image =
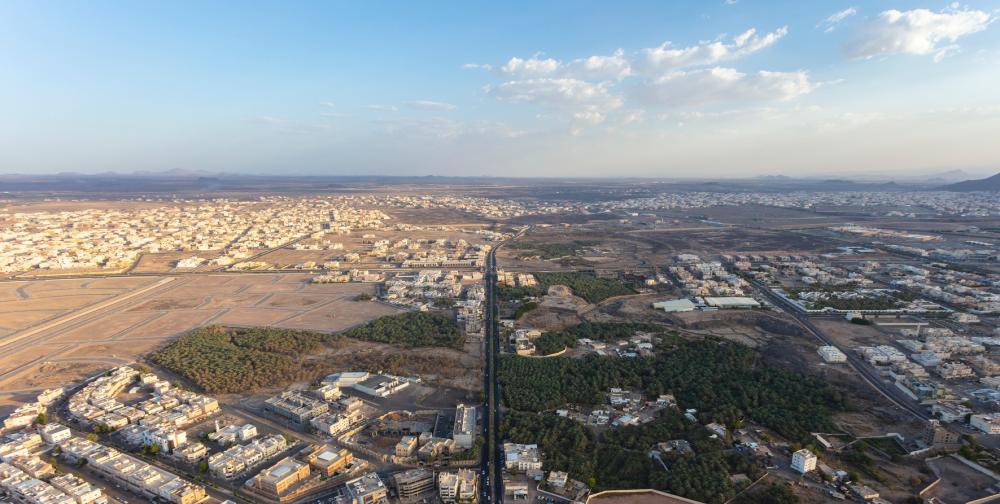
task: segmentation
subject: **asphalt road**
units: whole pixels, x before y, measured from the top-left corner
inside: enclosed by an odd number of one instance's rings
[[[486,332],[484,341],[486,362],[484,369],[484,389],[486,393],[486,402],[484,406],[483,434],[486,441],[486,446],[481,455],[481,502],[502,502],[503,495],[501,470],[503,466],[501,462],[502,450],[499,444],[500,437],[499,430],[499,385],[496,370],[498,364],[499,344],[499,324],[497,318],[496,285],[497,278],[496,269],[496,251],[499,246],[492,249],[487,257],[484,279],[486,294],[485,312]]]

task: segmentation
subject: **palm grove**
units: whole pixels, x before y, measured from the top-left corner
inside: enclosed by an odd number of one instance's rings
[[[510,355],[502,356],[499,371],[505,405],[512,410],[503,418],[503,433],[515,442],[538,443],[546,455],[545,470],[564,470],[598,490],[613,488],[656,488],[707,502],[722,502],[736,495],[737,487],[730,481],[729,474],[744,473],[752,478],[761,471],[752,459],[732,450],[728,440],[710,438],[710,433],[700,424],[688,421],[677,410],[668,410],[650,423],[610,430],[600,435],[575,421],[555,416],[551,411],[569,404],[601,405],[608,388],[617,387],[640,391],[648,398],[671,392],[683,408],[696,408],[700,422],[718,422],[734,429],[749,419],[795,442],[809,443],[810,433],[831,429],[831,414],[847,407],[842,393],[811,377],[806,377],[764,363],[756,351],[727,341],[662,338],[655,357],[624,359],[600,357],[534,359]],[[649,451],[656,443],[673,439],[688,439],[695,451],[687,455],[665,454],[662,465],[649,457]],[[619,337],[622,329],[607,326],[576,331],[600,338],[600,328]]]

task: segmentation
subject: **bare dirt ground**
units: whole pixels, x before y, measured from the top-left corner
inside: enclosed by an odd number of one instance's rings
[[[836,225],[843,223],[844,217],[818,213],[808,210],[792,208],[784,208],[761,205],[744,205],[742,206],[721,206],[678,211],[672,212],[679,216],[688,216],[695,215],[712,220],[733,224],[767,228],[771,229],[792,228],[801,228]]]
[[[359,293],[374,293],[374,286],[362,284],[310,284],[308,274],[229,274],[180,276],[162,285],[153,286],[161,277],[145,277],[26,281],[0,284],[0,398],[6,401],[16,395],[58,384],[67,384],[87,376],[95,370],[131,362],[175,337],[196,327],[209,324],[266,325],[333,332],[342,330],[383,315],[398,313],[398,309],[381,303],[353,301]],[[423,362],[431,369],[434,363]],[[145,292],[138,289],[153,287]]]
[[[852,348],[858,346],[887,344],[890,340],[889,336],[894,329],[880,327],[879,324],[865,325],[852,324],[842,319],[814,319],[814,324],[835,340],[838,344]],[[898,335],[898,328],[893,331]]]
[[[605,220],[585,224],[536,228],[526,235],[518,239],[517,243],[527,248],[532,244],[555,244],[579,241],[593,243],[581,249],[576,255],[561,258],[541,259],[533,257],[534,253],[531,249],[507,247],[501,248],[498,252],[498,263],[502,268],[514,271],[561,271],[579,269],[633,270],[640,269],[648,269],[667,260],[669,256],[664,249],[640,236],[628,234],[636,230],[635,226],[611,220]]]
[[[655,231],[641,232],[642,236],[659,243],[680,253],[692,253],[706,257],[713,257],[723,254],[746,254],[750,253],[779,254],[795,254],[812,253],[828,249],[832,243],[825,240],[805,235],[774,231],[755,229],[720,227],[713,229],[706,229],[696,233]]]
[[[469,352],[443,348],[432,348],[417,350],[401,348],[382,344],[346,339],[334,349],[328,350],[316,357],[323,360],[331,369],[362,369],[406,376],[421,376],[426,383],[467,390],[480,390],[482,386],[480,370],[483,364],[477,355]]]
[[[157,208],[175,206],[169,201],[161,201],[157,202],[151,201],[119,200],[57,200],[48,201],[30,200],[11,202],[5,202],[5,207],[12,212],[24,213],[37,212],[52,212],[75,211],[90,209],[119,210],[130,210],[146,208]]]
[[[841,391],[848,400],[848,410],[834,415],[833,422],[840,432],[856,437],[883,436],[891,432],[900,434],[906,439],[913,439],[922,435],[925,425],[903,410],[892,405],[867,384],[846,364],[831,364],[823,362],[816,351],[820,343],[811,336],[775,335],[759,348],[767,361],[802,374],[815,376]],[[895,469],[902,472],[911,471],[911,467]],[[865,328],[871,327],[845,324],[852,327]]]
[[[942,481],[925,494],[925,498],[936,498],[943,502],[968,502],[994,494],[988,489],[997,481],[965,465],[954,457],[943,457],[928,461],[928,465],[934,467]]]
[[[157,281],[157,278],[136,278],[68,279],[37,281],[17,281],[0,284],[0,331],[11,334],[57,317],[68,314],[77,309],[104,301]]]
[[[572,294],[571,290],[564,286],[553,286],[549,289],[549,293],[541,298],[538,308],[527,313],[515,323],[518,328],[535,328],[550,331],[559,330],[565,327],[578,324],[582,321],[581,314],[592,306],[583,299]]]
[[[197,256],[203,259],[214,259],[220,255],[220,251],[187,251],[181,252],[175,251],[155,253],[143,253],[131,271],[133,273],[157,273],[180,272],[205,271],[219,268],[219,266],[208,264],[204,264],[196,268],[175,268],[175,263],[180,260]]]

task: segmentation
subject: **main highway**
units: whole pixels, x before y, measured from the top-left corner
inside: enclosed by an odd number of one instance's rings
[[[481,452],[481,502],[488,503],[503,501],[502,474],[503,467],[499,428],[500,420],[500,393],[497,372],[500,349],[500,337],[496,291],[497,284],[496,251],[499,245],[491,250],[487,256],[484,275],[484,283],[486,294],[484,325],[484,353],[485,357],[484,376],[484,392],[485,400],[482,426],[485,445]]]

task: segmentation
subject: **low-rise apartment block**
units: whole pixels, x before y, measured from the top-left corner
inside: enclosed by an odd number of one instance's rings
[[[806,449],[801,449],[792,454],[791,468],[799,473],[804,474],[815,470],[818,459],[812,452]]]
[[[970,416],[970,425],[984,433],[992,435],[1000,434],[1000,413],[989,413],[985,414],[976,414]]]
[[[326,445],[319,445],[314,448],[311,453],[307,456],[306,461],[318,472],[328,477],[340,473],[349,467],[354,461],[353,454],[345,448],[337,448]]]
[[[310,473],[310,465],[287,456],[270,467],[263,470],[252,478],[246,481],[245,485],[254,489],[272,498],[277,499],[288,491],[293,486],[309,477]]]
[[[461,469],[456,472],[443,472],[438,475],[438,482],[439,496],[445,504],[470,503],[476,502],[478,478],[476,472],[471,469]]]
[[[540,471],[542,467],[542,463],[537,444],[519,444],[507,442],[503,446],[505,457],[505,468],[508,470],[521,472],[534,471]]]
[[[135,493],[150,499],[158,499],[175,504],[196,504],[206,497],[204,487],[186,481],[171,473],[153,466],[141,460],[122,453],[115,449],[81,438],[73,437],[60,445],[64,457],[72,461],[86,460],[89,467],[100,473],[113,482],[121,485]]]
[[[268,459],[284,451],[287,447],[287,443],[284,437],[279,435],[273,435],[253,440],[248,445],[235,445],[222,452],[211,455],[207,461],[209,470],[217,476],[225,478],[233,478],[253,468],[262,464]]]
[[[397,495],[401,500],[408,501],[419,498],[434,490],[434,473],[427,469],[420,468],[401,472],[392,475],[392,481]]]
[[[0,462],[0,488],[10,495],[14,502],[26,504],[75,504],[76,500],[48,483],[32,477],[11,464]]]
[[[346,488],[351,504],[382,504],[388,501],[388,490],[386,486],[379,476],[375,473],[368,473],[364,475],[346,482]]]
[[[475,426],[476,424],[476,408],[472,406],[467,406],[460,403],[456,409],[456,414],[453,431],[453,437],[456,449],[469,449],[474,445],[476,434]]]
[[[325,401],[307,396],[299,392],[293,391],[287,391],[266,400],[264,408],[265,410],[285,418],[296,424],[303,425],[308,424],[310,420],[329,411],[329,406]]]
[[[108,500],[101,489],[90,484],[72,473],[69,473],[53,478],[50,482],[54,487],[73,498],[76,504],[106,504]]]

